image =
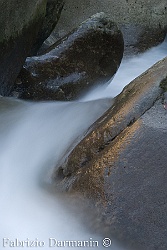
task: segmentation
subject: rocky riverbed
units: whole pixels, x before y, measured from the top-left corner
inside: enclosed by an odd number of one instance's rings
[[[167,246],[166,233],[167,196],[166,191],[166,169],[167,127],[166,123],[167,111],[167,57],[161,60],[126,86],[120,94],[113,99],[97,100],[83,105],[79,98],[96,86],[106,86],[116,73],[120,65],[124,52],[124,57],[131,56],[163,41],[167,30],[167,10],[166,1],[126,1],[116,3],[96,1],[52,1],[48,0],[19,1],[15,4],[9,0],[0,2],[2,13],[0,20],[1,41],[0,52],[0,94],[4,97],[0,97],[1,125],[1,131],[10,130],[6,140],[1,134],[4,153],[1,158],[3,179],[8,173],[13,184],[15,197],[19,197],[21,187],[18,191],[16,186],[23,187],[28,186],[32,179],[33,187],[38,179],[33,174],[36,165],[47,163],[47,169],[41,173],[47,172],[47,188],[53,192],[65,192],[70,197],[76,197],[81,204],[85,204],[99,219],[95,227],[103,229],[101,233],[117,239],[130,249],[137,250],[166,250]],[[19,127],[20,131],[30,132],[27,126],[31,104],[27,102],[22,102],[19,98],[38,101],[57,100],[76,101],[69,103],[60,103],[52,113],[53,118],[46,115],[45,121],[40,122],[42,111],[36,112],[38,104],[49,113],[50,103],[44,107],[44,103],[32,104],[32,109],[36,120],[32,130],[31,145],[25,154],[25,159],[18,164],[20,173],[24,164],[29,170],[28,161],[32,162],[31,167],[32,173],[25,172],[21,178],[17,174],[13,180],[7,168],[22,156],[17,154],[18,149],[27,141],[15,137],[11,147],[7,147],[10,140],[11,131],[17,131],[17,121],[23,119],[23,129]],[[36,136],[46,122],[52,126],[45,130],[54,146],[44,147],[39,162],[38,160],[38,139],[43,146],[43,135]],[[62,15],[59,23],[54,31],[55,40],[61,38],[50,47],[52,39],[45,41],[52,31],[59,19],[62,10]],[[62,126],[61,121],[65,122],[66,129],[63,133],[63,138],[59,136]],[[56,138],[50,134],[50,130],[54,135],[54,125],[58,122]],[[77,128],[77,117],[80,121],[80,132],[74,133]],[[64,111],[71,108],[74,112],[72,114]],[[88,122],[83,118],[83,114],[88,115]],[[20,112],[15,115],[14,110],[18,108]],[[38,199],[42,192],[37,192],[36,198]],[[4,192],[2,204],[6,203]],[[67,127],[71,131],[75,135],[68,133]],[[55,141],[59,142],[58,148],[53,148],[57,145]],[[24,221],[24,217],[19,217],[20,221]],[[50,165],[54,166],[51,174]],[[69,15],[72,9],[73,18]],[[32,197],[32,193],[28,191],[28,195]],[[31,153],[37,151],[37,156]],[[22,181],[23,176],[28,181]],[[49,220],[44,220],[47,226]],[[10,197],[12,193],[6,191]],[[3,209],[5,216],[7,210]],[[105,10],[107,14],[100,12]],[[18,99],[10,99],[11,96]],[[71,32],[64,36],[67,31]],[[60,148],[60,144],[65,146]]]
[[[75,148],[70,150],[59,167],[53,175],[53,180],[55,180],[55,186],[61,190],[67,190],[70,192],[81,192],[86,198],[93,199],[96,205],[100,206],[107,224],[110,224],[110,232],[133,247],[149,249],[156,249],[157,244],[161,246],[160,250],[166,248],[166,233],[165,235],[166,222],[164,216],[166,212],[166,196],[164,193],[164,186],[166,175],[166,156],[167,136],[166,109],[164,109],[167,73],[166,71],[167,63],[167,58],[165,58],[133,81],[116,97],[113,105],[89,130],[85,137]],[[159,211],[162,216],[159,216]]]

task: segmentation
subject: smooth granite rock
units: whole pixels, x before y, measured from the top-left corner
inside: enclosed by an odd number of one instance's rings
[[[1,0],[0,3],[1,14],[0,19],[0,81],[0,95],[8,95],[23,64],[33,44],[36,39],[37,35],[44,18],[46,10],[46,0],[33,0],[29,1],[27,0],[21,1],[5,0]]]
[[[38,33],[38,36],[31,50],[31,55],[36,55],[38,51],[43,43],[49,36],[54,29],[60,17],[61,12],[65,2],[64,0],[47,0],[46,11],[45,17],[41,28]]]
[[[16,82],[11,95],[16,95],[20,98],[34,100],[72,100],[79,97],[93,87],[101,84],[105,85],[113,76],[116,72],[122,60],[124,46],[122,34],[115,24],[103,13],[99,13],[84,22],[76,29],[50,48],[50,49],[46,54],[36,57],[28,58],[20,75]]]
[[[125,87],[121,94],[116,97],[113,106],[88,130],[87,134],[76,147],[72,146],[64,159],[55,168],[53,175],[53,182],[56,189],[72,192],[79,192],[85,197],[90,199],[99,210],[99,214],[103,219],[103,226],[107,225],[109,228],[109,233],[124,243],[129,249],[138,250],[155,250],[159,249],[164,250],[167,248],[166,226],[167,222],[167,170],[167,111],[164,105],[167,96],[165,91],[167,80],[167,57],[157,63],[152,67]]]
[[[63,36],[80,23],[94,13],[102,11],[106,13],[113,21],[117,23],[121,30],[124,36],[125,46],[125,54],[127,55],[143,51],[162,42],[166,34],[167,30],[167,0],[137,0],[121,0],[117,1],[105,0],[106,1],[98,0],[66,0],[66,2],[60,19],[55,31],[48,40],[46,44],[48,46],[49,44]]]

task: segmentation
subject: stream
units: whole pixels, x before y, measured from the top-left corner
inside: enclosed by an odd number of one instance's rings
[[[120,93],[125,85],[142,73],[156,62],[167,55],[167,40],[160,45],[142,54],[127,59],[123,59],[122,63],[115,77],[107,87],[98,87],[94,89],[77,101],[71,102],[28,102],[11,98],[0,98],[0,180],[0,202],[1,206],[0,221],[0,249],[44,249],[46,250],[59,248],[64,249],[84,249],[88,248],[101,249],[105,249],[106,244],[111,244],[108,238],[104,242],[101,236],[94,233],[85,226],[82,222],[79,210],[76,215],[74,210],[67,205],[68,201],[63,195],[50,193],[43,187],[43,183],[49,182],[49,173],[60,159],[68,148],[78,137],[82,136],[92,123],[104,113],[111,105],[113,97]],[[112,239],[112,244],[107,248],[114,250],[124,250],[126,249]],[[80,246],[73,246],[75,240]]]

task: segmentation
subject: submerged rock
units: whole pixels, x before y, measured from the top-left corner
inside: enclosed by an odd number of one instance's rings
[[[27,1],[29,0],[21,1],[16,1],[8,0],[6,1],[0,1],[1,16],[0,17],[0,59],[0,95],[8,95],[15,80],[20,71],[23,64],[37,36],[38,31],[42,23],[43,19],[45,15],[46,5],[46,0],[41,1],[37,0]]]
[[[93,16],[89,19],[81,24],[79,27],[53,46],[50,51],[46,54],[36,57],[29,58],[26,63],[23,70],[20,75],[18,80],[13,89],[14,93],[19,93],[19,98],[35,100],[72,100],[77,98],[95,85],[104,84],[111,79],[116,72],[120,64],[123,54],[123,40],[122,35],[115,23],[113,23],[104,13],[100,13]]]
[[[166,228],[167,220],[167,184],[166,180],[167,144],[167,124],[166,120],[167,114],[164,108],[164,101],[167,94],[163,94],[166,88],[167,70],[167,57],[152,67],[125,87],[121,94],[116,97],[113,105],[89,130],[85,138],[74,148],[69,149],[69,153],[56,168],[53,175],[54,185],[61,190],[76,191],[82,193],[84,196],[94,200],[96,206],[101,208],[103,219],[110,228],[110,233],[120,239],[132,246],[132,249],[140,249],[153,250],[160,249],[165,250],[167,247]],[[160,89],[160,84],[162,85],[164,90]]]

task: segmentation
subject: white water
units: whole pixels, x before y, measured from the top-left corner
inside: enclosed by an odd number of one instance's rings
[[[0,116],[0,212],[0,249],[21,249],[18,247],[3,247],[3,238],[8,238],[13,241],[17,238],[21,241],[28,239],[33,240],[37,239],[45,242],[45,247],[33,247],[33,249],[57,249],[49,247],[48,243],[48,239],[52,237],[58,240],[88,240],[92,238],[99,241],[99,249],[103,249],[100,236],[95,235],[86,228],[72,211],[68,209],[66,202],[58,197],[45,191],[41,185],[42,181],[47,181],[46,173],[60,160],[63,154],[69,146],[77,137],[82,135],[88,128],[111,104],[111,100],[105,97],[112,97],[119,93],[125,85],[144,71],[154,63],[167,55],[167,41],[162,44],[141,55],[124,61],[114,79],[107,89],[99,88],[86,95],[81,101],[69,103],[57,102],[35,103],[18,101],[13,99],[0,99],[0,104],[6,102],[12,106],[4,109]],[[115,250],[125,250],[125,248],[119,246],[114,241],[110,249]],[[69,247],[61,247],[61,249],[68,249]],[[83,249],[78,247],[74,249]],[[26,247],[22,249],[30,249]]]
[[[167,56],[167,36],[166,39],[160,46],[154,47],[144,53],[137,56],[127,59],[123,59],[121,65],[112,81],[106,88],[102,87],[100,87],[92,91],[84,97],[81,99],[85,101],[108,97],[113,97],[117,95],[122,91],[123,87],[127,85],[129,83],[134,79],[145,71],[155,63],[163,58]]]

